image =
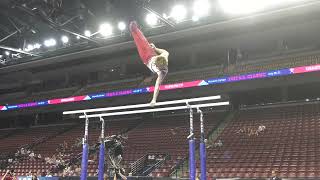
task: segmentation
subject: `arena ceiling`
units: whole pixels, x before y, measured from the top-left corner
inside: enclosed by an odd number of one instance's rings
[[[248,10],[245,3],[239,4],[237,0],[132,0],[0,0],[0,66],[6,66],[67,54],[109,45],[121,42],[126,42],[130,40],[127,30],[119,30],[118,23],[123,22],[127,25],[129,21],[136,20],[149,35],[157,35],[221,21],[225,18],[230,18],[223,12],[223,7],[227,13],[236,11],[230,7],[244,10]],[[195,15],[193,5],[198,1],[206,1],[210,2],[210,14],[208,18],[199,22],[194,19]],[[101,36],[100,26],[106,22],[112,25],[115,33],[108,37]],[[146,15],[151,13],[157,14],[159,24],[151,28],[146,21]],[[176,4],[185,6],[188,17],[179,23],[174,19],[174,16],[181,17],[185,12],[179,8],[173,11]],[[296,2],[305,1],[316,2],[311,0],[286,0],[282,2]],[[224,7],[218,2],[234,2],[228,4]],[[55,47],[46,47],[46,43],[51,44]],[[86,35],[85,31],[90,31],[90,35]],[[198,13],[203,11],[200,6]],[[261,5],[262,3],[257,1],[257,5]],[[275,2],[263,0],[263,2]],[[284,3],[282,7],[289,5]],[[258,9],[251,9],[249,12]]]
[[[34,45],[43,46],[45,40],[53,37],[57,39],[57,44],[61,45],[60,40],[62,36],[67,36],[69,41],[87,42],[87,46],[95,47],[104,45],[105,41],[101,37],[85,36],[85,31],[87,30],[97,34],[97,30],[102,23],[107,22],[116,26],[120,21],[126,24],[133,19],[139,22],[144,21],[147,11],[144,7],[152,7],[152,10],[161,9],[173,3],[173,1],[165,0],[158,1],[144,0],[0,0],[0,45],[3,45],[1,54],[5,55],[6,47],[10,47],[34,54],[37,53],[27,51],[29,45]]]

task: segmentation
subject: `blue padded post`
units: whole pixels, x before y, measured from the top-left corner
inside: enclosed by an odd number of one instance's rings
[[[82,180],[86,180],[87,178],[88,161],[88,152],[89,148],[88,141],[88,132],[89,120],[86,116],[85,124],[85,131],[83,141],[83,149],[82,154],[81,171],[81,175],[80,179]],[[86,113],[84,113],[85,117],[86,115]]]
[[[193,119],[193,110],[187,101],[186,104],[189,108],[189,113],[190,119],[189,124],[190,122],[190,133],[188,137],[189,141],[189,176],[190,180],[195,180],[196,176],[196,168],[195,151],[195,143],[194,136]]]
[[[104,180],[104,165],[105,155],[104,157],[105,153],[105,147],[104,143],[101,143],[100,145],[99,160],[98,171],[99,169],[98,174],[98,180]]]
[[[202,143],[201,141],[200,146],[200,158],[201,164],[200,162],[201,168],[201,180],[206,180],[206,148],[205,143]]]
[[[195,154],[195,140],[189,140],[189,174],[190,180],[195,180],[196,174],[196,169]]]
[[[86,143],[84,143],[83,146],[82,160],[81,167],[81,180],[85,180],[87,179],[87,175],[88,161],[88,144]]]
[[[100,146],[99,157],[98,174],[98,180],[104,180],[104,170],[105,154],[105,149],[104,136],[104,132],[105,122],[103,118],[101,116],[100,118],[101,123],[102,121],[101,125],[101,129],[100,142],[101,143]]]

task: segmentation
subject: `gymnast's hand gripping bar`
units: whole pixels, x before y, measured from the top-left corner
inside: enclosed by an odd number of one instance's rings
[[[120,106],[101,108],[89,109],[81,110],[67,111],[63,112],[64,115],[71,114],[77,114],[90,113],[106,111],[123,110],[134,109],[141,108],[145,108],[150,107],[150,104],[148,103],[146,104],[140,104],[130,105]],[[187,102],[192,103],[190,102],[208,101],[213,100],[217,100],[221,99],[221,96],[219,95],[215,95],[217,96],[200,97],[196,98],[184,99],[168,101],[158,102],[155,105],[155,107],[160,106],[178,104],[184,104]]]

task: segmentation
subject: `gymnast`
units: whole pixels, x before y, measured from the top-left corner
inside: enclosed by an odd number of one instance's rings
[[[136,22],[131,22],[130,25],[130,30],[137,48],[139,54],[142,61],[150,70],[152,72],[158,76],[156,82],[154,89],[153,97],[151,103],[149,105],[154,106],[157,100],[157,98],[159,94],[160,86],[168,72],[168,58],[169,54],[166,50],[158,48],[153,44],[152,43],[150,44],[146,38],[140,30],[137,25]]]

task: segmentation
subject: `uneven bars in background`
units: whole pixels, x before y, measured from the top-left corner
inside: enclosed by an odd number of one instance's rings
[[[150,106],[149,102],[148,104],[142,104],[130,105],[111,107],[102,108],[90,109],[81,110],[67,111],[63,112],[64,115],[73,114],[78,114],[89,113],[107,111],[121,110],[128,109],[134,109],[139,108],[150,107]],[[221,99],[221,96],[219,95],[215,96],[213,96],[194,98],[186,99],[169,101],[159,102],[155,104],[155,108],[157,106],[169,105],[176,104],[180,104],[188,102],[194,102],[203,101],[216,100]]]
[[[100,117],[117,116],[124,115],[137,114],[153,112],[157,112],[170,111],[186,109],[193,108],[198,108],[209,107],[220,106],[229,105],[229,101],[226,101],[224,102],[209,103],[203,104],[191,105],[191,107],[186,106],[188,105],[182,106],[169,107],[163,108],[147,109],[128,111],[118,112],[114,112],[98,114],[87,115],[85,116],[83,115],[78,117],[81,118],[89,118]]]

